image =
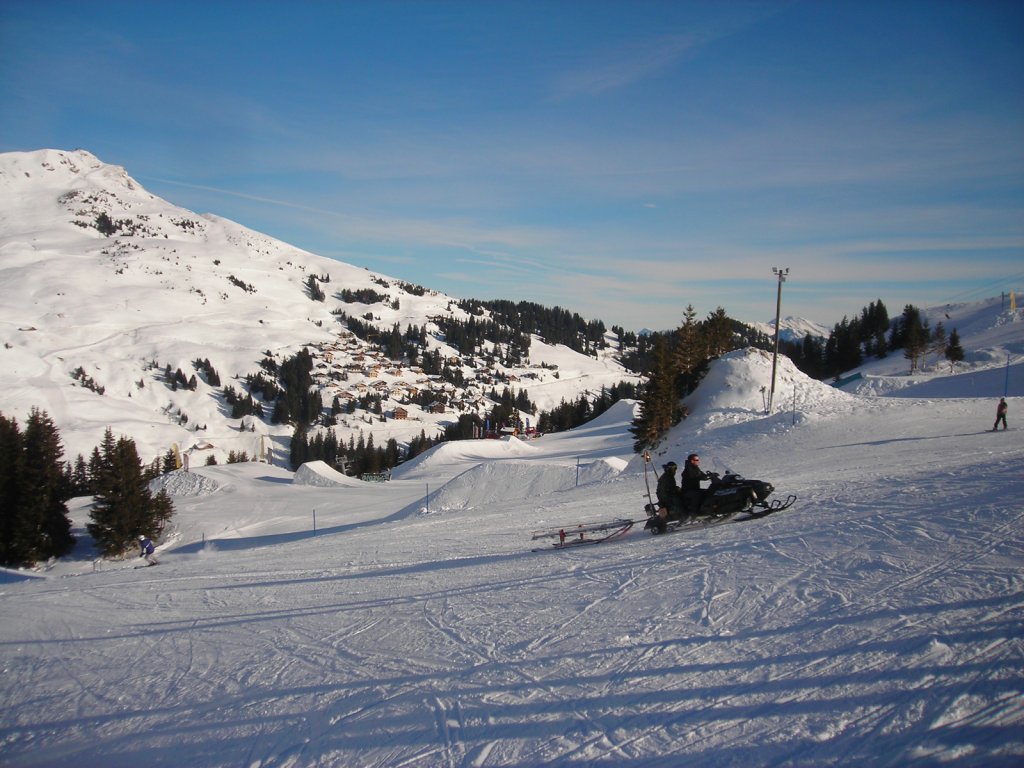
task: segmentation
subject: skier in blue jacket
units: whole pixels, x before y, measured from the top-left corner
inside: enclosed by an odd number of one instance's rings
[[[140,558],[144,557],[149,565],[157,565],[158,561],[155,556],[155,548],[153,542],[142,534],[138,537],[141,549]]]

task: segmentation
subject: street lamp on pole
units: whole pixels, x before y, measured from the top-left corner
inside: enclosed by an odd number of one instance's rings
[[[772,270],[778,279],[777,300],[777,307],[775,323],[774,344],[774,348],[771,386],[768,399],[768,412],[771,413],[776,384],[777,361],[779,348],[779,330],[781,310],[781,301],[782,285],[786,278],[789,272],[789,268],[773,267]]]

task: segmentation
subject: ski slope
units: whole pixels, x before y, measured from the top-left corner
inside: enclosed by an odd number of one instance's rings
[[[444,445],[399,469],[389,483],[344,483],[316,465],[296,474],[260,463],[212,467],[165,477],[177,509],[174,531],[159,549],[160,567],[135,569],[140,560],[97,561],[84,538],[73,556],[38,571],[4,572],[0,584],[0,646],[3,660],[0,762],[6,766],[178,766],[207,767],[624,765],[629,766],[1017,766],[1024,760],[1024,443],[1020,335],[1005,333],[986,370],[971,362],[958,377],[926,372],[891,396],[847,393],[808,379],[780,360],[784,408],[765,416],[760,400],[771,371],[760,352],[738,351],[719,360],[690,403],[692,413],[655,453],[655,465],[699,451],[707,469],[731,468],[800,497],[793,509],[757,521],[655,538],[636,528],[618,541],[561,551],[531,552],[531,529],[642,514],[646,491],[643,460],[633,454],[627,402],[581,429],[528,442],[484,440]],[[978,393],[975,380],[1009,354],[1010,431],[989,433],[1001,387]],[[85,499],[72,509],[79,536],[88,517]]]

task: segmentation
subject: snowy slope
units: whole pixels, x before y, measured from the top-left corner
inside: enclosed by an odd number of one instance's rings
[[[953,366],[940,355],[929,354],[918,371],[911,375],[909,362],[899,349],[883,359],[869,359],[857,371],[863,378],[851,381],[843,387],[845,391],[861,394],[888,394],[906,397],[933,397],[953,389],[971,397],[1000,396],[1022,378],[1024,372],[1024,308],[1013,309],[999,297],[990,299],[923,310],[922,314],[933,330],[941,323],[948,335],[955,329],[961,338],[966,360]]]
[[[245,394],[242,378],[261,371],[260,363],[269,354],[277,363],[308,346],[314,356],[325,406],[361,384],[386,383],[384,406],[387,414],[406,402],[410,389],[439,386],[407,367],[399,371],[346,332],[336,313],[371,321],[384,332],[413,326],[429,329],[429,347],[454,357],[429,318],[447,314],[467,320],[453,298],[353,266],[306,252],[216,216],[195,214],[149,194],[121,168],[105,164],[86,151],[43,151],[0,154],[0,281],[5,297],[0,307],[0,412],[23,421],[32,406],[46,410],[60,429],[69,462],[100,444],[105,428],[118,424],[136,443],[144,462],[165,454],[175,443],[184,451],[205,442],[222,463],[230,451],[261,456],[260,446],[270,444],[278,456],[286,456],[291,427],[270,425],[272,403],[254,431],[242,430],[221,396],[223,385]],[[534,339],[528,367],[499,371],[518,378],[512,390],[524,390],[542,411],[635,376],[625,371],[607,351],[595,359]],[[402,444],[424,432],[432,437],[459,417],[455,410],[435,415],[411,405],[406,421],[344,417],[335,430],[340,441],[372,432],[379,447],[393,437]],[[493,386],[474,382],[477,371],[467,365],[462,370],[473,386],[462,392],[437,390],[453,401],[476,398],[478,411],[491,407],[484,397]],[[167,367],[197,378],[197,390],[172,389],[164,376]],[[340,294],[370,290],[387,299],[370,304],[341,301]],[[207,359],[220,376],[221,386],[211,386],[193,363]],[[326,299],[312,301],[307,283],[314,276]],[[348,368],[357,360],[365,360],[361,368]]]
[[[765,416],[760,388],[770,385],[771,359],[742,350],[717,362],[689,403],[693,414],[671,432],[652,464],[699,450],[706,468],[731,467],[800,497],[795,508],[759,521],[655,538],[636,528],[619,541],[558,552],[531,552],[536,528],[643,515],[645,467],[632,453],[627,402],[578,430],[529,442],[484,440],[439,446],[401,469],[392,482],[327,486],[322,465],[297,474],[255,463],[207,468],[164,478],[178,508],[173,530],[160,549],[161,566],[135,570],[136,560],[98,562],[84,539],[73,557],[36,572],[6,572],[0,586],[0,644],[3,660],[0,762],[12,766],[512,766],[556,765],[701,766],[1016,766],[1024,760],[1024,443],[1020,427],[1024,381],[1010,369],[1010,432],[988,433],[999,391],[977,392],[971,376],[932,378],[928,397],[857,396],[808,379],[781,360],[782,409]],[[991,323],[988,346],[1020,350],[1019,325]],[[82,534],[88,507],[75,504],[76,533]]]
[[[805,318],[793,316],[783,316],[779,321],[780,333],[780,339],[789,342],[801,342],[808,335],[824,339],[828,337],[830,329],[820,324]],[[774,318],[767,322],[751,324],[753,328],[770,337],[774,337],[775,329],[775,322]]]

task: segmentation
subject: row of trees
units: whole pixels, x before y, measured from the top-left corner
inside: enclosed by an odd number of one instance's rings
[[[810,335],[797,342],[780,342],[780,351],[791,359],[799,369],[812,377],[821,379],[835,377],[860,366],[870,357],[882,358],[900,349],[909,363],[911,372],[917,370],[929,353],[956,363],[964,359],[964,354],[956,329],[947,334],[943,323],[938,322],[933,329],[919,309],[911,305],[906,305],[901,315],[891,320],[883,301],[879,300],[863,308],[859,316],[852,319],[844,318],[835,325],[826,340]]]
[[[605,338],[606,328],[602,321],[587,321],[578,314],[557,306],[552,308],[531,302],[502,300],[478,301],[473,300],[459,303],[463,308],[472,313],[476,313],[483,309],[489,310],[494,320],[518,334],[527,338],[526,349],[529,345],[529,335],[535,334],[550,344],[561,344],[581,353],[590,355],[606,346]]]
[[[87,528],[100,552],[106,556],[119,555],[133,545],[136,536],[143,533],[157,538],[173,513],[173,505],[165,492],[150,493],[148,486],[152,471],[143,467],[133,441],[125,437],[115,440],[109,428],[88,464],[80,455],[73,468],[62,461],[64,450],[57,427],[46,412],[32,408],[23,431],[16,420],[0,414],[0,563],[10,566],[28,566],[43,560],[68,554],[74,544],[66,501],[85,487],[96,497]]]
[[[361,432],[357,441],[351,436],[347,444],[339,441],[333,429],[315,433],[311,438],[308,428],[300,427],[293,434],[290,449],[291,462],[294,468],[306,462],[319,460],[336,467],[345,467],[349,474],[357,476],[370,473],[378,473],[397,465],[404,457],[396,440],[390,439],[385,446],[375,447],[372,432],[367,440]]]

